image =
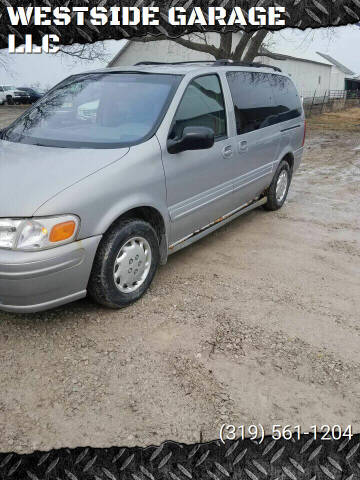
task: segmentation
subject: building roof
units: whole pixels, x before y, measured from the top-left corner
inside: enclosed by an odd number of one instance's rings
[[[263,47],[262,51],[276,54],[277,57],[280,57],[279,60],[285,60],[290,59],[307,62],[315,63],[323,65],[332,66],[333,64],[325,59],[320,57],[316,52],[312,52],[308,51],[299,53],[298,49],[296,50],[292,48],[287,48],[282,46],[277,50],[271,50],[271,52],[267,49]],[[258,55],[261,56],[261,53]]]
[[[114,65],[127,48],[130,46],[131,42],[127,40],[126,39],[126,43],[123,45],[121,47],[118,52],[107,65],[109,67],[113,67]]]
[[[353,76],[355,73],[348,69],[343,65],[328,55],[323,54],[319,52],[312,52],[308,51],[299,53],[299,49],[294,49],[288,48],[281,46],[278,51],[273,51],[270,53],[275,53],[280,60],[285,60],[290,59],[307,62],[315,63],[323,65],[331,66],[335,65],[343,72],[347,75]],[[118,53],[114,57],[109,63],[107,67],[113,67],[121,56],[129,47],[132,43],[131,40],[127,40],[125,44],[121,46]],[[258,57],[262,57],[261,52],[260,51]],[[263,48],[263,52],[268,51],[267,49]]]
[[[360,76],[348,76],[347,75],[346,80],[353,82],[360,83]]]
[[[332,57],[330,55],[319,52],[316,53],[328,61],[333,65],[334,65],[347,76],[354,76],[355,74],[354,72],[349,69],[341,63]]]

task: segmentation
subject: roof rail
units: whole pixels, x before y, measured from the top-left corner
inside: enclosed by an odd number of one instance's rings
[[[214,62],[213,60],[203,61],[195,60],[194,61],[190,61],[170,62],[163,62],[145,61],[136,63],[135,66],[148,65],[179,65],[192,64],[194,63],[199,64],[197,63],[213,64]]]
[[[146,61],[142,61],[144,62],[139,62],[134,65],[135,66],[140,66],[145,65],[143,66],[150,65],[166,65],[166,63],[164,62],[158,62]]]
[[[242,66],[246,67],[265,68],[270,68],[276,71],[281,72],[283,71],[278,67],[257,62],[235,62],[229,59],[218,59],[220,60],[216,60],[213,64],[219,66]]]
[[[238,66],[258,68],[269,68],[274,70],[278,72],[282,72],[282,70],[275,66],[260,63],[256,62],[235,62],[229,59],[220,59],[218,60],[204,60],[200,61],[200,60],[189,61],[171,62],[161,62],[145,61],[136,63],[135,66],[168,65],[176,65],[199,64],[207,64],[213,66]]]

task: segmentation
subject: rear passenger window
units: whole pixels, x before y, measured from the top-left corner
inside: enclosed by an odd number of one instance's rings
[[[170,134],[170,138],[180,138],[185,127],[192,126],[202,126],[212,128],[217,138],[226,136],[226,115],[223,95],[219,79],[217,75],[207,75],[195,79],[190,83],[185,92],[175,116],[173,126]]]
[[[267,74],[254,72],[228,72],[227,77],[234,105],[237,131],[237,135],[260,129],[276,123],[276,114],[274,92],[272,85],[273,78],[271,74]]]
[[[237,133],[238,135],[261,129],[301,115],[301,104],[295,88],[291,81],[286,77],[272,74],[257,72],[228,72],[227,77],[234,105]]]

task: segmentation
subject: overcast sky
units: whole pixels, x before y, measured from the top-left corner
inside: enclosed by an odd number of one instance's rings
[[[352,25],[347,27],[338,27],[334,29],[319,29],[313,30],[309,29],[304,32],[294,29],[286,29],[272,35],[272,50],[280,52],[284,48],[288,54],[290,47],[299,55],[319,51],[329,54],[355,72],[360,75],[360,56],[359,52],[360,36],[360,28]],[[19,86],[25,86],[40,82],[43,87],[52,86],[71,74],[104,66],[105,62],[80,63],[69,58],[66,59],[58,55],[49,54],[15,55],[8,55],[5,50],[1,52],[8,57],[8,72],[0,66],[0,83],[11,84]],[[124,41],[106,41],[109,58],[113,57],[118,51]]]

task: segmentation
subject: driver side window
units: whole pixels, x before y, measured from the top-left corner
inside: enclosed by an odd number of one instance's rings
[[[220,81],[217,75],[207,75],[193,79],[188,86],[181,101],[173,122],[173,126],[169,137],[172,139],[177,138],[181,138],[185,127],[192,126],[199,126],[211,128],[214,132],[216,139],[222,138],[226,136],[226,115],[223,95],[221,87]]]

